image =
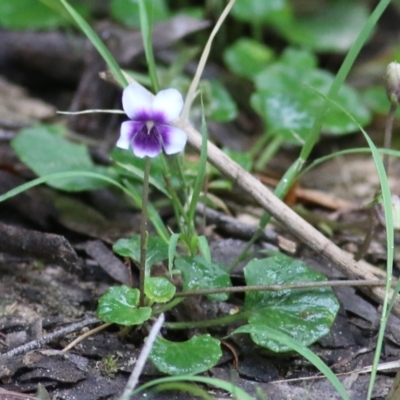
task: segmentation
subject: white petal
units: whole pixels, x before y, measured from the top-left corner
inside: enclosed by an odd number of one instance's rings
[[[182,96],[178,90],[174,89],[167,89],[159,92],[155,97],[153,103],[153,111],[158,114],[158,113],[163,114],[166,122],[170,122],[177,118],[180,114],[182,110],[183,106],[183,100]]]
[[[166,154],[174,154],[182,151],[185,146],[187,141],[187,137],[186,133],[182,130],[178,128],[170,126],[162,125],[157,127],[163,141],[163,147]]]
[[[135,120],[137,116],[143,113],[151,114],[152,110],[153,97],[151,93],[141,86],[137,84],[131,84],[125,88],[123,92],[122,99],[123,109],[130,119]]]
[[[117,147],[124,149],[129,149],[131,142],[131,130],[132,132],[130,121],[126,121],[121,124],[120,135],[120,136],[116,144]]]

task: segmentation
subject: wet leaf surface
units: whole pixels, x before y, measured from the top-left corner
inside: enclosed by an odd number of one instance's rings
[[[249,324],[274,328],[282,331],[306,346],[308,346],[328,333],[331,326],[339,309],[339,305],[331,288],[317,288],[315,289],[288,289],[275,292],[262,291],[246,293],[244,306],[245,310],[251,313],[248,319]],[[247,285],[283,285],[293,283],[325,281],[325,277],[311,270],[303,263],[281,254],[275,254],[268,258],[260,260],[252,260],[244,270]],[[262,327],[258,331],[251,334],[255,342],[276,352],[288,351],[289,347],[270,339],[264,333]]]
[[[157,367],[161,371],[170,375],[186,375],[197,374],[206,371],[216,364],[222,354],[220,346],[220,341],[208,335],[193,336],[190,340],[183,342],[172,342],[162,338],[157,339],[150,354],[150,359]]]
[[[258,90],[252,97],[252,105],[261,116],[274,136],[281,136],[287,141],[298,142],[293,132],[304,140],[313,123],[324,99],[319,93],[325,96],[333,81],[334,76],[325,70],[317,69],[311,57],[293,50],[287,50],[279,61],[267,67],[254,78]],[[352,116],[362,127],[371,120],[370,112],[363,106],[356,92],[348,86],[344,85],[336,98],[331,100],[338,104],[340,108],[331,103],[324,120],[323,132],[338,135],[354,132],[358,130],[358,126],[344,113],[343,109]]]
[[[140,295],[138,289],[133,289],[124,285],[117,287],[110,287],[108,291],[99,299],[99,305],[97,311],[98,317],[105,322],[115,323],[128,326],[135,325],[139,325],[146,321],[150,318],[152,311],[150,307],[138,307],[139,303],[139,297]]]
[[[146,266],[149,268],[158,262],[168,259],[168,245],[162,238],[154,236],[149,236],[147,240],[146,262]],[[114,244],[113,249],[116,253],[122,256],[131,258],[137,262],[140,262],[140,235],[136,235],[128,239],[120,239]]]
[[[163,303],[167,302],[172,299],[175,293],[176,288],[167,278],[163,277],[149,277],[145,283],[145,293],[148,299],[153,302],[159,303]]]
[[[202,289],[226,287],[230,287],[231,283],[229,275],[225,269],[220,265],[214,262],[209,262],[200,256],[190,257],[182,256],[175,261],[175,266],[181,271],[184,285],[184,290]],[[210,300],[221,301],[227,300],[228,295],[223,293],[221,294],[212,294],[207,296]]]

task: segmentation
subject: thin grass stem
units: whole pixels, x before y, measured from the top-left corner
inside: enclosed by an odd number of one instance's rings
[[[391,102],[391,104],[387,119],[386,121],[384,139],[384,147],[385,149],[389,149],[391,148],[392,138],[393,126],[395,115],[398,105],[397,103]],[[389,163],[390,161],[389,154],[385,153],[383,157],[383,162],[386,172],[387,176],[389,173]]]

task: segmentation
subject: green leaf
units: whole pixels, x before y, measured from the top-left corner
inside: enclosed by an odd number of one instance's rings
[[[296,71],[301,74],[304,72],[317,67],[318,61],[316,55],[306,50],[298,49],[289,47],[285,49],[280,58],[280,63],[284,65],[289,65],[294,64],[296,67]],[[269,83],[264,83],[267,85]]]
[[[175,286],[167,279],[164,277],[147,277],[145,281],[145,285],[144,289],[146,296],[150,301],[158,303],[165,303],[172,299],[175,294],[176,290]]]
[[[302,344],[308,346],[328,333],[331,326],[339,309],[339,304],[330,288],[317,288],[315,289],[288,289],[274,292],[262,291],[246,293],[244,309],[252,312],[247,321],[251,324],[263,325],[280,331],[292,337]],[[245,268],[244,272],[247,285],[281,285],[293,283],[326,281],[325,277],[318,273],[309,269],[304,263],[276,252],[273,256],[265,259],[251,261]],[[266,347],[276,352],[288,351],[290,347],[266,336],[254,333],[250,335],[254,342],[261,346]]]
[[[51,125],[39,125],[34,127],[28,128],[21,130],[19,134],[12,142],[12,147],[23,162],[39,176],[41,177],[60,172],[70,172],[81,171],[97,173],[110,177],[112,177],[110,170],[104,167],[95,165],[90,158],[87,147],[83,145],[72,143],[60,136],[60,132]],[[85,177],[81,176],[49,181],[48,186],[67,191],[80,191],[97,189],[106,186],[106,182],[95,178]]]
[[[218,361],[222,354],[219,340],[215,339],[207,334],[192,337],[191,339],[185,342],[172,342],[160,337],[156,340],[149,357],[152,362],[160,371],[170,375],[197,374],[206,371],[214,366]]]
[[[281,33],[285,35],[289,41],[319,52],[347,52],[359,35],[360,29],[367,21],[370,11],[367,5],[359,2],[349,2],[345,0],[341,1],[328,2],[318,9],[311,16],[307,16],[294,19],[291,24],[283,24],[279,26]]]
[[[249,172],[251,171],[253,163],[253,159],[252,155],[248,152],[245,152],[233,150],[224,147],[223,152],[227,155],[244,169]]]
[[[241,21],[252,23],[258,23],[271,21],[277,14],[285,12],[287,8],[287,0],[271,0],[267,1],[253,0],[236,0],[235,4],[232,9],[232,13],[234,17]]]
[[[138,308],[140,293],[138,289],[133,289],[123,284],[122,286],[110,287],[104,295],[100,297],[97,312],[98,318],[107,323],[115,323],[127,326],[142,324],[150,318],[153,310],[149,307],[142,307]]]
[[[273,64],[256,76],[255,80],[257,91],[251,98],[252,106],[262,117],[271,135],[276,136],[282,136],[286,141],[298,142],[296,135],[305,140],[314,122],[316,115],[325,99],[316,92],[326,95],[334,79],[332,74],[323,70],[308,67],[304,65],[299,69],[296,63],[285,63],[281,61]],[[370,113],[362,103],[356,92],[345,84],[334,101],[339,104],[351,114],[361,126],[367,124],[371,118]],[[354,132],[358,130],[358,124],[339,108],[332,105],[326,113],[323,131],[327,133],[338,135]]]
[[[229,93],[225,88],[218,80],[213,80],[209,82],[211,86],[211,102],[208,108],[208,114],[209,118],[215,121],[220,122],[227,122],[232,120],[236,118],[238,113],[236,104],[233,100]]]
[[[168,259],[168,244],[161,238],[157,236],[149,236],[147,240],[146,259],[146,267],[151,267],[156,263]],[[123,238],[118,240],[113,246],[113,251],[122,256],[131,258],[137,262],[140,262],[140,235],[135,235],[128,239]]]
[[[219,264],[213,262],[209,262],[201,256],[190,257],[188,256],[184,256],[175,260],[175,266],[181,271],[183,280],[183,291],[199,289],[206,289],[226,287],[231,287],[231,283],[229,273]],[[228,299],[229,295],[224,293],[216,294],[207,295],[207,298],[214,301],[224,301]]]
[[[112,17],[126,25],[131,27],[135,27],[139,28],[140,24],[139,5],[137,0],[111,0],[111,13]],[[167,19],[169,15],[167,4],[165,0],[158,0],[156,1],[152,1],[148,8],[148,11],[150,15],[152,22],[158,22]]]
[[[251,78],[263,70],[272,60],[274,56],[273,50],[255,40],[247,38],[241,38],[227,48],[224,53],[224,60],[229,69],[239,76]]]
[[[0,26],[7,29],[46,30],[54,29],[58,27],[70,24],[70,20],[63,15],[56,12],[37,0],[0,0]]]

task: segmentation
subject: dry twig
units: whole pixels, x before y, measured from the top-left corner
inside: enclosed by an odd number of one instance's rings
[[[27,343],[23,345],[13,349],[6,353],[0,355],[0,360],[10,358],[27,352],[38,348],[54,340],[81,329],[89,325],[91,325],[101,322],[96,318],[88,318],[84,320],[73,324],[54,332],[43,337]]]

